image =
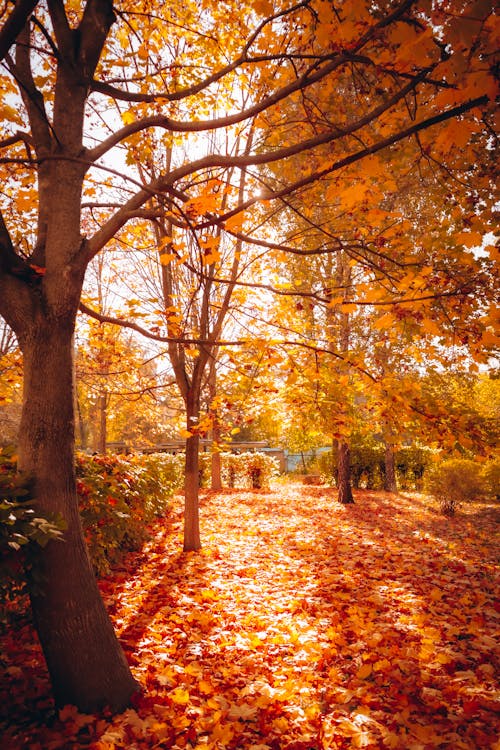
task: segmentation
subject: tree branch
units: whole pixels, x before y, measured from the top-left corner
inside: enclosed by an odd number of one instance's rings
[[[134,196],[89,239],[86,246],[89,260],[105,245],[139,208],[155,193],[168,192],[177,181],[200,170],[218,167],[245,166],[272,163],[332,141],[338,136],[338,130],[327,132],[306,141],[274,151],[245,156],[210,155],[181,166],[164,176],[153,181]],[[369,155],[374,154],[429,127],[460,115],[476,107],[482,106],[488,102],[488,96],[484,95],[417,123],[372,145],[350,155],[281,189],[264,196],[254,197],[223,216],[201,224],[196,228],[202,228],[227,219],[264,200],[275,200],[286,196],[332,173],[357,162]]]
[[[154,127],[160,127],[173,132],[197,132],[222,128],[242,122],[255,116],[285,99],[297,91],[305,89],[322,80],[341,66],[354,60],[357,54],[380,29],[396,20],[412,6],[414,0],[404,0],[393,12],[367,30],[350,50],[326,56],[313,64],[303,73],[294,80],[247,109],[222,118],[184,122],[174,120],[163,115],[154,115],[129,124],[114,133],[101,144],[88,152],[89,158],[95,161],[124,139],[140,131]],[[224,68],[222,73],[216,75],[215,81],[247,60],[245,50],[237,61]],[[178,96],[183,98],[204,89],[208,84],[204,82]],[[413,79],[407,88],[411,90],[434,66],[430,66],[426,71]],[[306,2],[298,4],[297,8],[308,5]]]
[[[0,61],[4,59],[10,48],[15,42],[19,34],[25,26],[31,14],[37,5],[39,0],[17,0],[14,8],[0,30]]]
[[[202,346],[206,345],[211,347],[216,346],[235,346],[240,347],[247,346],[253,342],[246,339],[230,340],[199,339],[185,338],[174,338],[153,333],[133,322],[107,315],[101,314],[81,302],[79,308],[81,312],[103,323],[108,323],[131,329],[150,339],[165,342],[173,342],[177,344],[194,345]],[[344,361],[349,365],[356,369],[375,382],[377,379],[370,373],[359,365],[346,359],[343,355],[325,348],[312,344],[308,344],[302,341],[286,340],[275,342],[275,345],[284,346],[295,346],[308,349],[320,353],[324,353]]]
[[[0,141],[0,149],[13,145],[20,142],[24,143],[28,146],[33,146],[34,144],[33,139],[30,134],[22,131],[17,131],[13,135]],[[28,161],[32,161],[29,158]]]

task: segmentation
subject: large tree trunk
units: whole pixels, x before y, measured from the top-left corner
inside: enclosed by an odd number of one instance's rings
[[[343,441],[338,441],[337,475],[338,499],[340,503],[345,504],[355,503],[354,502],[351,485],[350,458],[350,449],[348,444]]]
[[[395,461],[394,446],[386,441],[385,448],[385,470],[384,489],[389,492],[397,492],[397,488],[395,466]]]
[[[73,322],[40,318],[23,337],[24,368],[25,372],[23,413],[20,432],[19,467],[33,477],[36,502],[42,513],[59,513],[67,526],[63,541],[51,541],[45,549],[37,548],[34,554],[34,569],[36,577],[30,593],[35,624],[51,677],[56,705],[75,704],[80,711],[92,712],[109,705],[115,711],[126,707],[137,688],[101,598],[82,535],[75,485],[74,454]]]

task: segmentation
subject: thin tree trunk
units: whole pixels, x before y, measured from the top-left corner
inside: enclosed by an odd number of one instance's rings
[[[211,489],[217,491],[222,489],[222,468],[221,455],[219,449],[212,446],[211,463]],[[214,432],[214,443],[215,441],[215,430]]]
[[[222,470],[220,448],[220,442],[221,432],[219,420],[219,412],[216,405],[217,387],[217,381],[214,353],[210,361],[209,378],[209,392],[210,406],[212,414],[212,428],[211,433],[212,437],[211,456],[211,489],[217,491],[222,490]]]
[[[192,551],[201,549],[199,523],[199,445],[200,439],[199,434],[196,430],[199,418],[199,394],[194,394],[190,392],[186,401],[186,423],[192,435],[186,439],[185,452],[185,487],[184,538],[183,551]]]
[[[394,446],[386,441],[385,448],[385,470],[384,489],[389,492],[397,492],[397,488],[395,468],[395,461]]]
[[[73,323],[66,323],[52,319],[34,324],[22,340],[25,373],[23,412],[20,431],[19,468],[32,476],[37,506],[43,513],[57,513],[67,525],[63,541],[50,541],[44,549],[36,548],[33,553],[34,572],[31,599],[35,625],[50,673],[56,705],[75,704],[82,712],[93,712],[109,705],[114,710],[124,710],[137,688],[101,598],[84,542],[78,510],[74,462]]]
[[[338,441],[338,448],[337,475],[338,499],[341,504],[350,504],[354,502],[351,485],[350,458],[350,449],[348,444],[343,441]]]
[[[100,392],[98,399],[98,432],[96,444],[96,451],[103,456],[106,452],[107,436],[107,396],[105,392]]]
[[[184,527],[184,543],[183,547],[184,551],[200,550],[201,544],[199,525],[199,435],[196,434],[186,440],[185,473],[185,504]]]
[[[77,418],[79,439],[80,443],[80,447],[82,451],[86,451],[88,442],[88,428],[83,416],[79,399],[78,394],[76,394],[75,401],[75,413]]]
[[[337,444],[337,475],[338,501],[343,504],[349,504],[354,503],[351,484],[350,449],[347,440],[339,440]],[[351,290],[351,267],[344,252],[340,252],[336,256],[337,267],[336,272],[336,283],[342,294],[344,301],[348,303]],[[338,345],[341,352],[347,352],[350,346],[351,330],[350,315],[341,308],[338,312]],[[343,418],[342,423],[348,413],[348,400],[339,403],[338,416]]]

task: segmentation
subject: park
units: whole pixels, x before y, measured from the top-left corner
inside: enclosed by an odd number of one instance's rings
[[[231,748],[245,750],[337,750],[352,748],[497,750],[497,570],[499,458],[498,297],[498,18],[493,0],[171,0],[8,0],[0,10],[0,666],[4,740],[16,748]]]

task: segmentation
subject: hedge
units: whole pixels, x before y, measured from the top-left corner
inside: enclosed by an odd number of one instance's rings
[[[268,488],[272,478],[279,475],[279,464],[277,459],[264,453],[258,452],[249,452],[237,453],[221,452],[221,477],[223,486],[230,488]],[[200,486],[206,487],[210,484],[211,468],[211,453],[200,454]]]
[[[77,455],[77,488],[80,512],[86,541],[96,573],[100,575],[107,573],[112,565],[116,563],[125,552],[139,549],[148,535],[148,527],[154,519],[167,514],[170,501],[176,489],[183,484],[183,455],[173,456],[167,454],[134,454],[126,456],[104,455],[89,456]]]

